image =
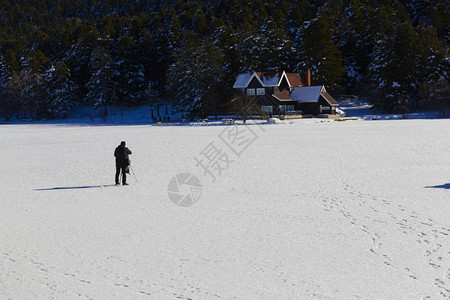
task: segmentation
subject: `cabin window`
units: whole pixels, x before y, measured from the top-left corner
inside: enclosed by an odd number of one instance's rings
[[[325,111],[329,111],[330,110],[330,106],[322,106],[321,104],[320,109],[320,113],[323,113]]]
[[[265,95],[265,88],[257,88],[257,95]]]
[[[255,94],[255,89],[247,89],[247,95],[250,96],[254,96]]]
[[[280,112],[281,113],[285,113],[294,111],[294,105],[281,105],[279,106]]]
[[[261,112],[265,114],[273,114],[273,107],[271,106],[261,106]]]

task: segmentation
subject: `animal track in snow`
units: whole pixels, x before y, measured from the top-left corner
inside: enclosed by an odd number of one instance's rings
[[[397,264],[388,258],[389,245],[383,246],[384,236],[379,234],[379,226],[384,224],[387,231],[397,228],[401,234],[412,237],[416,236],[417,247],[424,248],[424,262],[432,269],[436,271],[441,270],[443,266],[448,265],[450,251],[443,252],[441,239],[447,239],[450,235],[450,230],[444,226],[438,226],[433,218],[422,217],[415,211],[410,211],[402,205],[393,206],[391,202],[385,199],[380,199],[369,194],[364,194],[358,191],[346,182],[343,189],[350,193],[350,199],[358,200],[357,206],[351,209],[344,208],[342,205],[336,204],[339,212],[351,225],[355,225],[359,224],[362,232],[371,235],[371,240],[378,250],[374,248],[370,248],[370,252],[383,258],[389,260],[383,260],[383,263],[388,266],[392,266]],[[449,295],[450,279],[450,268],[448,273],[445,274],[442,279],[435,281],[435,285],[438,287],[440,296]],[[419,279],[417,275],[412,272],[410,267],[406,266],[404,269],[410,278],[415,279]],[[363,199],[371,199],[372,202],[378,202],[380,205],[369,205],[364,202],[360,201],[361,195]],[[399,265],[406,265],[409,263],[400,261]],[[355,195],[359,196],[354,199]]]

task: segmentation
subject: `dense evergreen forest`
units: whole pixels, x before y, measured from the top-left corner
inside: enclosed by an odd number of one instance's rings
[[[342,0],[338,1],[316,0],[273,0],[163,1],[139,0],[129,1],[107,0],[0,0],[0,115],[6,119],[19,115],[30,118],[48,118],[65,115],[78,105],[91,105],[100,109],[114,103],[118,105],[139,105],[155,99],[172,99],[181,111],[196,114],[226,110],[232,96],[232,86],[237,74],[250,70],[267,71],[275,68],[298,73],[304,78],[307,67],[312,71],[312,84],[325,84],[328,90],[338,93],[363,95],[375,99],[378,109],[392,112],[417,109],[424,102],[439,108],[448,103],[449,0],[416,0],[402,1]]]

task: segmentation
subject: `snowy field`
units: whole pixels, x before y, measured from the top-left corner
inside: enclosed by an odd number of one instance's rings
[[[155,125],[111,126],[64,124],[0,125],[0,299],[360,299],[444,299],[450,296],[450,120],[353,120],[338,122],[310,119],[271,125],[207,126],[161,126]],[[201,194],[194,205],[185,208],[175,205],[168,197],[168,184],[175,175],[186,172],[193,174],[201,181]],[[129,177],[130,186],[114,186],[114,149],[123,140],[127,141],[135,174]],[[195,158],[207,163],[207,154],[212,155],[212,144],[220,151],[219,161],[224,169],[217,168],[206,174]],[[246,138],[231,140],[234,128],[244,131]],[[191,190],[184,186],[179,193],[188,195]],[[233,146],[242,147],[232,152]]]

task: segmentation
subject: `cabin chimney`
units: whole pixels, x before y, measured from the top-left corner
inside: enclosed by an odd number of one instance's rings
[[[311,86],[311,74],[310,69],[307,69],[307,86]]]

